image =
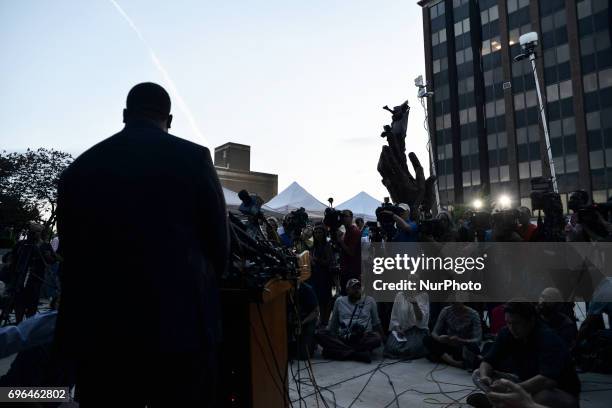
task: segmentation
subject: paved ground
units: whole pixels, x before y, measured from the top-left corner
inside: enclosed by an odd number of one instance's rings
[[[468,407],[465,403],[465,397],[475,390],[471,382],[470,375],[466,371],[441,365],[437,366],[424,359],[412,361],[384,360],[379,349],[372,364],[350,362],[333,362],[316,357],[311,361],[315,378],[328,407],[345,408],[377,408],[458,407]],[[609,408],[612,404],[612,375],[590,374],[580,374],[582,382],[581,408]],[[294,362],[289,373],[290,383],[290,394],[294,407],[326,407],[319,395],[314,393],[314,388],[303,363],[299,366]],[[9,368],[14,356],[0,360],[0,375],[4,374]],[[297,383],[293,378],[300,380],[300,393],[304,399],[300,403],[297,389]],[[74,407],[78,404],[63,404],[62,408]],[[398,395],[397,401],[394,394]]]
[[[321,387],[321,392],[329,407],[345,408],[352,407],[375,408],[398,407],[469,407],[465,403],[465,398],[476,389],[472,384],[470,375],[467,371],[431,363],[425,359],[406,361],[383,359],[381,351],[377,350],[373,363],[369,364],[350,362],[331,362],[315,357],[311,362],[317,384]],[[612,375],[582,374],[583,393],[581,395],[581,408],[609,408],[612,404]],[[290,374],[290,393],[294,407],[311,407],[324,406],[320,395],[316,394],[302,362],[299,373],[303,403],[299,399],[297,390],[298,384]],[[291,367],[296,379],[298,379],[298,367],[295,361]],[[315,397],[319,398],[318,405]]]

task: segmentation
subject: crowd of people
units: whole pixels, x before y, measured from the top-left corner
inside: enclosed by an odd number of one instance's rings
[[[0,385],[38,385],[43,372],[57,374],[48,384],[76,384],[78,398],[85,407],[111,403],[112,397],[97,392],[110,380],[134,390],[129,399],[135,406],[176,399],[214,406],[217,352],[220,339],[217,282],[228,268],[232,247],[222,190],[207,150],[167,134],[172,120],[169,95],[157,84],[144,83],[130,90],[124,112],[125,130],[99,144],[78,158],[61,177],[58,208],[59,252],[57,238],[37,224],[30,224],[25,238],[3,257],[0,279],[6,284],[1,306],[3,323],[14,316],[19,327],[47,322],[30,348],[20,344],[24,336],[12,336],[18,346],[0,349],[4,353],[22,350],[8,374],[0,379]],[[472,370],[474,383],[484,392],[467,398],[472,406],[491,406],[514,399],[529,407],[578,407],[580,384],[576,371],[576,361],[584,369],[606,370],[612,366],[611,332],[602,316],[612,314],[612,278],[601,280],[578,329],[573,303],[565,303],[557,288],[544,289],[537,305],[515,298],[499,304],[442,303],[432,301],[426,292],[398,292],[393,303],[378,303],[362,289],[362,243],[371,242],[535,241],[561,237],[570,241],[609,241],[612,228],[599,212],[584,212],[588,217],[573,216],[564,224],[550,214],[532,225],[530,210],[524,207],[495,214],[465,213],[459,218],[444,210],[433,217],[405,203],[385,204],[377,213],[378,221],[366,222],[345,208],[338,213],[338,224],[304,221],[304,214],[288,213],[283,219],[250,217],[248,233],[297,252],[310,251],[310,277],[289,295],[300,308],[289,309],[290,322],[298,322],[289,344],[294,358],[309,359],[319,352],[326,359],[371,362],[373,350],[382,347],[385,357],[405,359],[427,358],[434,362]],[[59,304],[59,312],[41,319],[37,312],[41,293]],[[0,333],[10,338],[11,328]]]
[[[506,303],[473,304],[432,302],[426,292],[398,292],[392,305],[377,301],[363,294],[358,266],[361,242],[375,239],[376,230],[384,229],[380,224],[353,218],[350,210],[342,210],[343,232],[329,233],[324,224],[315,224],[313,228],[315,239],[311,240],[310,227],[306,228],[287,245],[313,250],[312,277],[302,286],[311,286],[318,299],[320,318],[313,336],[300,340],[310,342],[310,357],[319,344],[323,358],[339,360],[371,361],[373,351],[381,346],[386,357],[407,359],[426,358],[434,362],[474,371],[473,380],[484,392],[471,395],[467,402],[476,407],[488,407],[514,397],[523,399],[525,406],[579,407],[580,382],[577,375],[577,363],[584,369],[607,371],[612,364],[612,331],[605,327],[603,316],[612,313],[612,278],[605,278],[600,282],[591,302],[587,302],[586,317],[578,329],[574,303],[563,302],[563,297],[558,289],[551,287],[544,289],[538,302],[529,302],[524,299],[511,299]],[[473,218],[455,220],[449,212],[440,212],[435,234],[419,232],[419,223],[411,217],[410,208],[407,204],[399,204],[400,211],[386,213],[393,218],[395,235],[383,235],[382,239],[391,242],[437,241],[452,242],[464,239],[491,241],[527,241],[538,236],[539,225],[531,224],[531,213],[526,207],[518,208],[515,227],[509,232],[507,225],[495,227],[495,217],[491,226],[480,233],[472,227]],[[576,217],[572,217],[572,232],[576,230]],[[598,356],[593,359],[582,359],[583,355]],[[340,268],[333,268],[337,257]],[[320,253],[325,253],[324,262],[320,258]],[[573,234],[568,240],[577,239]]]

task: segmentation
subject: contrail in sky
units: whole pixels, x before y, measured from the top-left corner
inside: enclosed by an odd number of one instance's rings
[[[109,0],[119,13],[125,20],[137,35],[149,52],[150,57],[153,63],[162,76],[179,108],[187,118],[194,134],[196,135],[198,141],[199,141],[204,145],[208,145],[208,140],[201,132],[194,117],[189,108],[179,93],[173,81],[166,70],[161,63],[155,52],[145,39],[141,32],[132,20],[118,3],[114,0]]]

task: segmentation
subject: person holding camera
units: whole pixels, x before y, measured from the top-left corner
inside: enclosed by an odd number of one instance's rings
[[[382,212],[391,216],[392,216],[397,228],[397,231],[395,235],[391,240],[393,242],[417,242],[418,234],[418,226],[416,222],[410,219],[411,211],[409,204],[401,203],[396,206],[404,210],[399,215],[389,210],[385,210]]]
[[[322,353],[324,358],[336,360],[353,360],[371,363],[371,351],[381,345],[383,334],[375,300],[369,296],[362,296],[362,290],[360,280],[352,278],[348,281],[346,287],[347,295],[338,297],[335,302],[331,318],[326,330],[318,331],[317,340],[323,349]]]
[[[343,234],[339,229],[336,233],[335,241],[340,251],[340,282],[341,294],[346,295],[346,288],[348,281],[352,279],[361,280],[361,232],[357,226],[353,223],[353,214],[351,210],[346,209],[341,211],[342,217],[342,224],[346,230]]]
[[[331,245],[327,240],[327,232],[323,224],[319,223],[314,226],[313,233],[313,245],[311,253],[311,276],[308,282],[313,288],[317,296],[321,316],[320,319],[321,325],[327,325],[329,319],[332,296],[332,291],[333,279],[332,270],[335,260]]]

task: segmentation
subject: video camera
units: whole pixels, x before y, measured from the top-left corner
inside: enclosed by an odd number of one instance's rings
[[[285,230],[289,234],[294,237],[299,237],[302,231],[308,223],[308,215],[305,209],[302,207],[289,213],[285,220],[284,226]]]
[[[392,215],[400,215],[405,211],[400,207],[389,202],[389,197],[385,197],[383,203],[375,211],[378,222],[380,223],[383,234],[387,239],[391,239],[395,236],[396,232],[395,222]],[[393,214],[386,213],[386,211],[389,211]]]
[[[492,214],[492,223],[495,228],[501,231],[512,231],[517,229],[518,221],[520,214],[517,209],[509,209],[507,210],[503,210]]]
[[[545,213],[551,213],[552,211],[562,209],[561,200],[559,194],[553,191],[552,182],[550,178],[541,177],[531,178],[531,191],[530,196],[532,203],[532,211],[541,210]]]
[[[568,201],[568,208],[577,214],[577,222],[586,226],[596,234],[602,237],[607,237],[609,234],[607,230],[600,220],[603,220],[609,222],[612,211],[612,201],[609,200],[607,203],[594,203],[589,205],[589,197],[588,192],[581,190],[571,192]]]
[[[342,215],[341,211],[337,210],[338,209],[333,208],[333,198],[330,197],[328,200],[329,204],[329,207],[325,209],[323,222],[325,226],[329,228],[333,232],[338,230],[342,224]]]
[[[483,211],[474,212],[470,219],[470,224],[473,230],[477,232],[484,231],[491,229],[492,225],[492,218],[490,213]]]
[[[380,207],[377,208],[375,212],[378,221],[383,225],[387,224],[394,223],[393,215],[391,214],[385,213],[385,211],[390,211],[396,215],[401,215],[404,211],[402,208],[394,204],[390,203],[389,197],[385,197],[383,202]]]

